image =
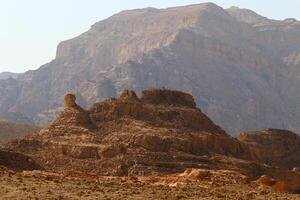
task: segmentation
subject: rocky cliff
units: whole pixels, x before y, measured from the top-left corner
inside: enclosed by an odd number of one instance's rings
[[[104,99],[119,94],[126,88],[131,88],[140,93],[143,89],[151,87],[165,87],[185,91],[193,94],[195,100],[202,108],[204,112],[231,134],[246,130],[257,130],[269,127],[299,130],[300,106],[299,102],[300,88],[299,54],[300,50],[300,22],[292,19],[280,21],[267,19],[251,11],[234,7],[226,10],[211,3],[165,9],[160,10],[152,8],[124,11],[93,25],[91,29],[77,37],[60,43],[57,49],[57,55],[55,59],[36,70],[19,75],[18,79],[0,80],[0,113],[15,112],[24,114],[37,123],[47,124],[63,109],[62,100],[66,93],[75,93],[82,107],[91,106],[97,99]]]
[[[296,192],[300,189],[299,156],[299,136],[290,132],[271,129],[261,133],[241,133],[237,139],[231,137],[221,128],[212,121],[196,106],[193,96],[182,92],[163,89],[144,90],[139,98],[133,90],[126,90],[119,96],[95,103],[88,111],[77,105],[75,96],[71,94],[65,96],[65,108],[55,121],[39,132],[11,142],[4,146],[5,151],[22,152],[33,159],[39,165],[46,170],[55,172],[68,171],[79,171],[83,173],[94,173],[100,175],[159,175],[182,172],[189,168],[196,168],[216,170],[230,170],[245,175],[251,180],[255,180],[264,174],[271,180],[284,182],[285,190],[291,192]]]
[[[196,105],[191,95],[180,92],[163,89],[144,90],[140,99],[133,90],[126,90],[117,98],[112,98],[96,103],[88,110],[84,110],[75,102],[76,98],[72,93],[65,96],[65,107],[63,111],[54,122],[36,134],[30,135],[18,140],[12,141],[8,146],[8,150],[21,152],[25,152],[48,170],[76,170],[116,175],[121,174],[158,173],[165,173],[169,171],[177,171],[189,166],[197,165],[187,155],[202,155],[212,152],[222,154],[230,154],[238,156],[241,146],[238,141],[230,138],[225,131],[211,121]],[[188,159],[185,163],[184,159]]]
[[[251,154],[250,159],[258,161],[264,163],[276,166],[284,167],[290,169],[295,168],[295,169],[300,167],[300,136],[292,132],[284,130],[272,129],[266,129],[261,131],[243,132],[238,135],[237,139],[248,146],[250,149]]]

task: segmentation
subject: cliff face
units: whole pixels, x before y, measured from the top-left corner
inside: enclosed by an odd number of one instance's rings
[[[117,175],[151,173],[164,173],[181,170],[189,166],[196,166],[197,162],[186,155],[201,155],[211,153],[239,155],[241,147],[237,140],[232,139],[218,126],[211,121],[196,105],[192,96],[186,93],[161,89],[145,90],[141,98],[137,97],[134,91],[126,90],[117,98],[112,98],[95,104],[88,110],[83,109],[75,103],[75,96],[70,94],[66,96],[65,109],[56,120],[37,134],[30,135],[21,139],[13,141],[6,146],[8,150],[21,152],[25,152],[39,163],[44,168],[50,170],[75,170]]]
[[[295,168],[299,168],[300,164],[300,136],[292,132],[284,130],[272,129],[268,129],[260,131],[243,132],[238,135],[237,139],[248,146],[250,149],[251,154],[250,159],[258,161],[264,163],[272,165],[279,166],[290,169]]]
[[[251,11],[237,8],[232,8],[225,10],[213,4],[208,3],[190,6],[159,10],[151,8],[126,11],[117,14],[92,26],[90,30],[75,38],[63,42],[58,45],[57,55],[54,60],[37,70],[28,72],[19,76],[17,80],[10,80],[0,81],[0,113],[13,112],[23,113],[37,123],[49,123],[63,108],[61,103],[64,95],[69,92],[74,93],[80,99],[82,107],[91,106],[97,99],[104,99],[119,94],[126,88],[131,88],[140,93],[143,89],[151,87],[164,87],[185,91],[193,94],[195,100],[211,118],[226,129],[229,133],[234,134],[242,130],[255,130],[269,127],[294,129],[299,131],[300,105],[300,73],[299,69],[300,35],[300,23],[295,20],[276,21],[267,19]]]
[[[296,192],[300,189],[299,158],[300,147],[298,143],[299,138],[296,134],[286,131],[270,129],[261,133],[241,133],[237,139],[230,137],[226,132],[207,117],[196,105],[193,96],[184,92],[162,89],[151,89],[143,91],[139,98],[133,90],[126,90],[119,96],[96,103],[86,110],[77,105],[75,96],[71,94],[65,96],[65,108],[57,118],[50,125],[39,132],[11,142],[3,146],[5,151],[24,153],[45,170],[58,172],[71,171],[78,171],[84,173],[95,173],[99,175],[160,175],[183,171],[189,168],[195,168],[219,170],[232,170],[245,175],[253,181],[262,175],[266,175],[278,181],[284,181],[288,192]],[[8,158],[3,160],[4,164]]]

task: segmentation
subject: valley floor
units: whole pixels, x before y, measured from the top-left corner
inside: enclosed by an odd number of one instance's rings
[[[296,195],[281,193],[276,193],[267,188],[260,188],[251,183],[247,184],[241,184],[237,183],[229,184],[214,184],[203,182],[199,182],[195,184],[189,184],[172,186],[165,184],[157,184],[155,181],[164,179],[163,177],[157,178],[146,177],[142,178],[132,177],[102,177],[78,175],[64,176],[56,174],[52,174],[41,172],[25,172],[21,173],[9,172],[1,172],[0,177],[0,200],[9,200],[13,199],[18,200],[36,199],[45,200],[55,199],[59,200],[66,199],[102,200],[129,199],[171,199],[203,199],[212,200],[216,199],[241,200],[255,199],[268,200],[280,199],[293,200],[300,199],[300,195]]]

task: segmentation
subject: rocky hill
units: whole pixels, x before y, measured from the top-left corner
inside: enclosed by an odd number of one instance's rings
[[[232,140],[220,127],[216,125],[197,108],[192,96],[184,93],[162,89],[144,91],[142,97],[138,98],[132,90],[126,90],[117,98],[112,98],[95,104],[88,110],[83,109],[75,103],[75,96],[70,94],[65,97],[65,109],[54,122],[36,134],[30,135],[18,140],[12,141],[8,146],[10,151],[26,152],[46,169],[65,170],[76,170],[116,175],[147,173],[164,173],[170,171],[179,171],[186,167],[196,165],[192,162],[182,163],[178,161],[185,158],[185,154],[201,154],[209,152],[238,154],[240,147],[237,140]],[[173,158],[175,154],[179,158]],[[170,150],[174,155],[170,155]],[[229,145],[221,145],[226,143]]]
[[[15,139],[19,137],[21,137],[25,135],[39,131],[41,128],[36,126],[25,124],[19,124],[6,121],[4,121],[0,119],[0,144],[8,142],[10,140]]]
[[[151,87],[165,87],[185,91],[193,94],[197,103],[202,107],[203,111],[232,135],[241,131],[256,130],[270,127],[294,130],[300,130],[299,122],[300,116],[300,73],[299,69],[300,41],[300,21],[289,19],[281,21],[268,19],[248,10],[234,7],[226,10],[212,3],[164,9],[162,10],[151,8],[123,11],[105,20],[96,23],[86,32],[75,38],[62,42],[58,45],[56,59],[42,66],[38,70],[30,71],[20,75],[17,80],[10,79],[0,82],[0,113],[13,112],[22,113],[39,124],[49,123],[63,108],[62,101],[66,93],[75,93],[82,107],[91,106],[97,99],[104,99],[119,94],[126,88],[132,88],[139,94],[142,90]]]
[[[243,132],[238,135],[237,138],[240,141],[247,144],[251,149],[253,155],[253,159],[257,160],[260,162],[266,163],[279,166],[291,166],[292,162],[295,166],[300,166],[300,137],[296,134],[292,132],[284,130],[272,129],[268,129],[260,131]]]
[[[75,171],[100,175],[128,176],[155,175],[163,175],[173,173],[179,173],[191,168],[215,170],[229,170],[247,177],[250,180],[255,180],[263,175],[262,180],[269,179],[271,183],[263,183],[276,187],[276,181],[281,181],[285,191],[296,193],[300,190],[300,174],[298,170],[300,166],[299,159],[300,155],[299,136],[287,131],[269,129],[260,133],[241,133],[237,139],[231,137],[221,128],[209,119],[196,105],[193,96],[182,92],[163,89],[152,89],[143,91],[140,98],[131,90],[126,90],[119,96],[95,103],[89,110],[82,109],[76,102],[76,97],[72,94],[65,95],[65,107],[62,113],[50,125],[39,132],[11,142],[4,146],[5,151],[24,153],[33,159],[36,163],[47,171],[58,172]],[[283,147],[287,143],[290,147]]]

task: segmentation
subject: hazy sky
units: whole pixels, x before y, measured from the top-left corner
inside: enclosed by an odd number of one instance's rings
[[[59,42],[76,36],[89,29],[90,26],[96,22],[106,18],[122,10],[127,9],[150,7],[163,8],[172,6],[176,6],[206,2],[208,1],[184,0],[106,0],[8,0],[0,0],[0,71],[23,72],[30,69],[36,69],[41,65],[50,61],[55,58],[56,47]],[[225,8],[232,6],[237,6],[251,9],[265,16],[276,19],[282,19],[290,17],[300,19],[300,0],[213,0],[213,2]]]

